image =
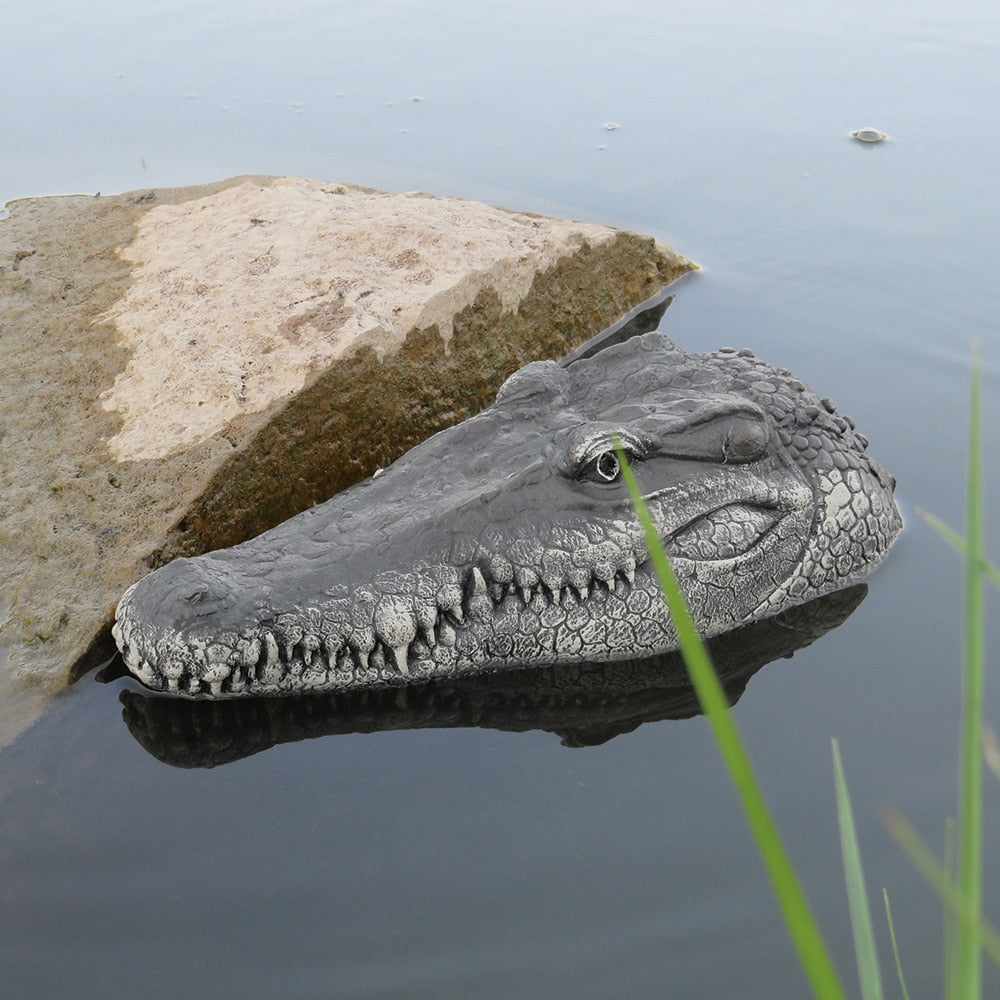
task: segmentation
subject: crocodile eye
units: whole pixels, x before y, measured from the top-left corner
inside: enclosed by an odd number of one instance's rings
[[[605,451],[592,460],[581,470],[580,477],[599,483],[613,483],[620,480],[622,471],[620,462],[615,451]]]

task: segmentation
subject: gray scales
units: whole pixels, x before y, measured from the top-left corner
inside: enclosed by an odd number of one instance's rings
[[[852,422],[787,371],[731,347],[704,354],[687,353],[655,329],[670,299],[662,292],[561,361],[532,362],[509,377],[485,411],[421,443],[378,474],[241,545],[170,563],[139,581],[120,599],[113,633],[129,671],[152,690],[213,698],[390,686],[513,667],[632,658],[677,648],[676,632],[660,593],[613,445],[622,442],[702,635],[714,636],[858,582],[872,572],[902,526],[893,498],[894,480],[872,457]]]

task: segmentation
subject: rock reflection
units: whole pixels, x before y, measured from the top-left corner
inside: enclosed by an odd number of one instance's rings
[[[583,663],[553,667],[511,668],[449,682],[434,681],[393,688],[303,696],[222,701],[190,701],[126,691],[121,694],[124,721],[137,741],[159,761],[181,768],[208,768],[242,759],[279,744],[324,736],[423,728],[479,727],[514,732],[541,730],[555,733],[567,747],[596,746],[653,721],[688,718],[701,711],[679,654],[673,653],[650,658],[601,664]],[[867,586],[858,585],[791,609],[779,615],[714,638],[707,644],[730,703],[737,702],[751,676],[772,660],[789,657],[845,621],[867,594]]]

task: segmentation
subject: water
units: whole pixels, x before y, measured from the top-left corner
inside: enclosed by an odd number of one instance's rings
[[[242,173],[296,174],[405,190],[418,188],[639,229],[666,239],[705,268],[682,285],[665,327],[687,349],[746,345],[805,379],[855,417],[877,456],[896,476],[909,526],[865,601],[840,630],[754,677],[735,711],[784,835],[848,984],[854,984],[845,898],[839,876],[828,738],[841,739],[871,887],[890,886],[912,991],[939,993],[940,907],[881,828],[878,808],[895,803],[936,846],[955,797],[960,576],[956,560],[913,515],[924,507],[960,525],[969,346],[983,344],[989,495],[997,493],[998,317],[1000,12],[985,2],[804,3],[784,10],[762,3],[471,3],[459,9],[432,3],[149,4],[129,14],[109,2],[73,6],[55,0],[6,10],[0,44],[5,99],[0,107],[0,198],[180,185]],[[316,997],[794,997],[807,991],[703,721],[653,722],[596,748],[566,749],[549,733],[435,729],[337,736],[283,745],[218,769],[176,769],[151,758],[121,723],[118,690],[84,679],[0,759],[0,951],[6,995]],[[1000,789],[987,785],[987,907],[996,913]],[[891,134],[891,142],[864,148],[846,135],[870,123]],[[1000,695],[990,678],[987,718],[1000,721]]]

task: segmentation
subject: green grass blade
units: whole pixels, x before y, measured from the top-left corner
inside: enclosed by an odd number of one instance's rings
[[[951,547],[960,554],[965,555],[965,539],[939,518],[925,510],[917,512],[929,526]],[[1000,569],[991,561],[984,557],[982,561],[982,570],[995,586],[1000,587]]]
[[[958,996],[970,1000],[981,996],[981,947],[979,921],[982,905],[982,849],[981,844],[982,806],[983,622],[983,507],[981,463],[980,374],[977,354],[973,359],[970,387],[969,443],[966,515],[963,639],[964,683],[958,840],[958,891],[963,907],[955,954],[955,986]]]
[[[998,742],[996,734],[992,728],[986,727],[984,730],[984,759],[989,769],[998,780],[1000,780],[1000,742]]]
[[[969,917],[964,901],[945,869],[901,813],[895,810],[887,810],[883,816],[884,823],[901,848],[928,883],[943,900],[960,924]],[[977,935],[981,941],[982,949],[993,963],[1000,969],[1000,932],[980,916],[977,920]],[[966,994],[954,994],[966,1000]]]
[[[692,619],[624,453],[616,443],[616,449],[678,637],[691,680],[732,780],[742,801],[744,811],[768,873],[789,933],[815,997],[821,1000],[844,1000],[845,994],[797,877],[763,797],[737,728],[728,711],[729,704]]]
[[[910,1000],[910,996],[906,984],[899,952],[890,905],[889,896],[887,890],[883,887],[883,896],[887,922],[890,936],[896,970],[903,1000]]]
[[[952,905],[942,896],[943,911],[942,916],[942,924],[944,940],[944,971],[945,997],[955,997],[954,986],[954,959],[958,925],[957,916]],[[956,882],[956,853],[957,831],[955,817],[948,817],[945,822],[944,843],[944,858],[943,873],[948,885],[954,889]]]
[[[863,1000],[883,1000],[882,983],[865,881],[852,808],[847,788],[838,742],[834,738],[832,745],[835,789],[841,848],[861,994]]]

